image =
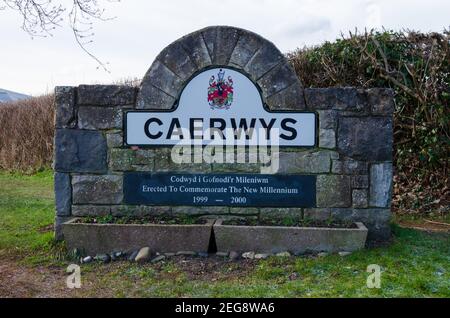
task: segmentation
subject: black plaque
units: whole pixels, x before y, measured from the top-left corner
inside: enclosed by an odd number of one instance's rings
[[[124,198],[125,204],[136,205],[182,206],[198,206],[261,207],[314,207],[316,200],[316,177],[311,175],[272,175],[250,174],[188,174],[166,173],[124,173]]]

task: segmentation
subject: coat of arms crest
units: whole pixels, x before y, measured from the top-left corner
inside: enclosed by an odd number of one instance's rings
[[[225,72],[221,68],[216,79],[214,75],[210,78],[208,90],[208,102],[212,110],[213,109],[229,109],[233,101],[233,79],[229,76],[225,81]]]

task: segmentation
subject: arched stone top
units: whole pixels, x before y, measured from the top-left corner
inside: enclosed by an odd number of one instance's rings
[[[305,104],[302,85],[288,61],[273,43],[252,32],[242,29],[226,26],[212,26],[187,35],[167,46],[157,57],[144,77],[137,98],[137,109],[169,110],[175,107],[183,89],[192,78],[199,73],[209,68],[220,67],[228,67],[240,72],[250,78],[260,89],[263,101],[270,110],[305,110]]]

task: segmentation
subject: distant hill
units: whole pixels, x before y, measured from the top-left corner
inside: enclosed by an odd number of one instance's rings
[[[15,101],[19,100],[26,99],[30,98],[31,96],[14,92],[3,89],[0,88],[0,103]]]

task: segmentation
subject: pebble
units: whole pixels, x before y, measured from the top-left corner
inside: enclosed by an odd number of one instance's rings
[[[204,252],[199,252],[197,255],[202,258],[208,258],[209,256],[209,254]]]
[[[255,253],[253,252],[246,252],[242,254],[242,257],[246,259],[254,259],[255,257]]]
[[[240,254],[238,252],[232,251],[229,254],[229,258],[234,261],[234,260],[238,260],[240,258]]]
[[[136,262],[141,263],[147,262],[150,259],[151,255],[150,248],[148,247],[144,247],[140,249],[135,259]]]
[[[267,254],[255,254],[254,258],[257,259],[265,259],[269,257],[271,255]]]
[[[229,253],[227,252],[218,252],[217,251],[216,256],[221,257],[228,257],[229,255]]]
[[[93,257],[92,256],[88,256],[84,258],[83,257],[82,262],[84,264],[91,263],[93,261]]]
[[[139,252],[137,249],[136,251],[134,251],[131,253],[129,258],[127,259],[132,262],[136,260],[135,259]]]
[[[113,256],[118,259],[119,258],[125,257],[124,256],[125,254],[123,252],[119,251],[112,253],[112,257]]]
[[[195,256],[196,254],[195,252],[191,251],[180,251],[176,253],[176,255],[181,256]]]
[[[329,255],[327,252],[321,252],[316,255],[319,257],[325,257]]]
[[[351,252],[347,252],[343,251],[338,253],[339,255],[339,256],[343,257],[353,254]]]
[[[281,252],[276,254],[277,257],[290,257],[291,255],[290,253],[286,251],[287,252]]]
[[[150,261],[152,262],[150,263],[157,263],[165,259],[166,257],[165,255],[161,255],[159,256],[158,256]]]
[[[107,254],[98,254],[95,256],[95,260],[100,261],[104,263],[109,263],[111,261],[111,257]]]

